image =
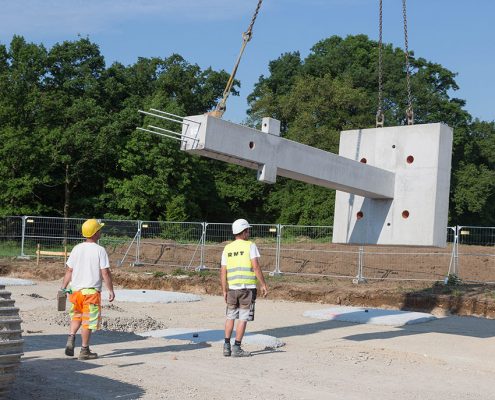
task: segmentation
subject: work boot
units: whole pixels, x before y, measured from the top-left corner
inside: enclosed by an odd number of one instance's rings
[[[234,345],[232,351],[232,357],[250,357],[251,355],[251,353],[243,350],[240,345]]]
[[[229,343],[224,343],[223,350],[223,355],[227,357],[231,356],[231,344]]]
[[[82,347],[78,358],[80,359],[78,360],[90,360],[98,358],[98,357],[97,353],[94,353],[90,351],[89,346],[87,347]]]
[[[65,349],[65,355],[72,357],[74,356],[75,339],[75,335],[69,335],[67,341],[67,343]]]

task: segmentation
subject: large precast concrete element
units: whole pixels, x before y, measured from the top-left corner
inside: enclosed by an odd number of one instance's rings
[[[446,245],[453,131],[446,124],[429,124],[346,131],[341,133],[338,155],[394,172],[395,176],[395,186],[393,200],[380,200],[363,197],[337,191],[335,209],[333,242],[341,243],[432,246],[442,247]]]
[[[274,184],[278,175],[337,190],[334,223],[333,242],[339,243],[432,246],[445,246],[449,196],[452,131],[448,126],[441,124],[432,124],[349,131],[341,132],[339,155],[305,145],[280,137],[280,121],[264,117],[261,131],[206,115],[184,117],[182,124],[181,150],[258,170],[258,180]]]
[[[186,117],[183,127],[183,135],[182,150],[258,170],[258,180],[268,183],[275,183],[277,175],[325,187],[344,191],[369,198],[385,199],[394,197],[394,173],[368,165],[280,137],[280,122],[270,118],[264,118],[262,125],[263,132],[207,115]]]

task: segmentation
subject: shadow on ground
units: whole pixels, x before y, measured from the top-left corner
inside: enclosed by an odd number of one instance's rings
[[[134,399],[140,399],[146,394],[141,387],[118,380],[104,377],[89,373],[90,370],[101,366],[91,362],[68,358],[42,359],[35,357],[23,358],[17,379],[13,385],[7,399],[14,400],[36,399],[69,400]]]
[[[359,341],[379,339],[385,339],[394,337],[414,335],[430,333],[439,333],[443,334],[465,336],[477,338],[489,338],[495,336],[495,320],[473,317],[465,317],[451,316],[422,323],[392,327],[385,332],[370,332],[344,337],[344,339]],[[281,339],[294,336],[303,336],[321,332],[328,330],[341,328],[354,325],[355,323],[327,320],[305,324],[268,329],[252,332],[258,334],[270,335]]]

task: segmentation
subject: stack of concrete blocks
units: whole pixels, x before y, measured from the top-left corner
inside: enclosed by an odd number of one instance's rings
[[[9,392],[11,387],[17,376],[17,371],[20,365],[23,352],[23,343],[21,325],[22,320],[19,316],[19,308],[15,307],[15,302],[11,297],[11,293],[5,289],[5,285],[0,285],[0,398],[6,398]]]

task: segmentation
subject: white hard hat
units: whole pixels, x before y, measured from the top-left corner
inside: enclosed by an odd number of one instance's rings
[[[246,229],[251,228],[247,220],[243,219],[238,219],[232,223],[232,231],[234,235],[236,235],[240,233]]]

